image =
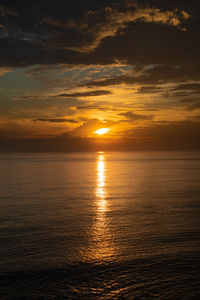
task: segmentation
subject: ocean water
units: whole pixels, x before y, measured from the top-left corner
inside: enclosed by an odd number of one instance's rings
[[[200,295],[200,154],[179,152],[125,153],[101,153],[39,154],[0,154],[0,282],[0,299],[171,299],[199,299]]]

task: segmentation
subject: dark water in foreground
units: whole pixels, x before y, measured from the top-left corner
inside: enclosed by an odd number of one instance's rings
[[[78,154],[20,154],[0,155],[0,215],[1,219],[0,228],[1,245],[0,252],[0,290],[1,299],[171,299],[199,299],[200,289],[200,155],[193,153],[80,153]]]

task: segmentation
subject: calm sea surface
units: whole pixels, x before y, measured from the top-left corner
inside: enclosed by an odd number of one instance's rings
[[[166,153],[154,153],[85,153],[63,154],[0,154],[0,257],[0,299],[170,299],[200,299],[200,153]]]

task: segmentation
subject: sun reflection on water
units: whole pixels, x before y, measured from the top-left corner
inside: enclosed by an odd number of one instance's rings
[[[94,209],[95,207],[94,221],[88,233],[88,244],[87,248],[82,252],[82,256],[84,260],[89,261],[93,261],[101,263],[105,261],[111,261],[116,253],[117,250],[114,241],[114,229],[111,224],[111,220],[108,214],[109,210],[109,204],[107,187],[106,180],[106,164],[103,152],[98,153],[97,161],[96,174],[96,185],[95,194],[96,196],[94,204],[95,204]]]
[[[105,198],[105,167],[104,156],[102,153],[100,156],[99,154],[97,165],[97,185],[96,189],[97,203],[97,209],[102,212],[105,212],[107,208],[107,202]]]

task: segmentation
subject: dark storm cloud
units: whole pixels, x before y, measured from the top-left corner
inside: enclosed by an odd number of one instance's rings
[[[66,122],[71,123],[78,123],[78,121],[73,119],[56,118],[53,119],[51,118],[40,118],[33,121],[49,122],[56,123],[62,123]]]
[[[199,7],[196,1],[157,1],[130,1],[126,0],[116,1],[99,1],[95,0],[87,1],[42,0],[28,1],[23,0],[11,1],[0,0],[1,10],[0,31],[0,43],[1,53],[0,64],[4,66],[26,66],[34,64],[59,64],[63,63],[72,64],[110,64],[117,60],[124,61],[130,64],[162,64],[167,63],[176,64],[193,63],[198,60],[200,50],[199,39],[199,23],[198,19]]]
[[[99,90],[95,91],[84,92],[70,93],[64,93],[52,96],[55,97],[70,98],[87,97],[98,96],[112,94],[112,92],[111,91],[103,90]]]

